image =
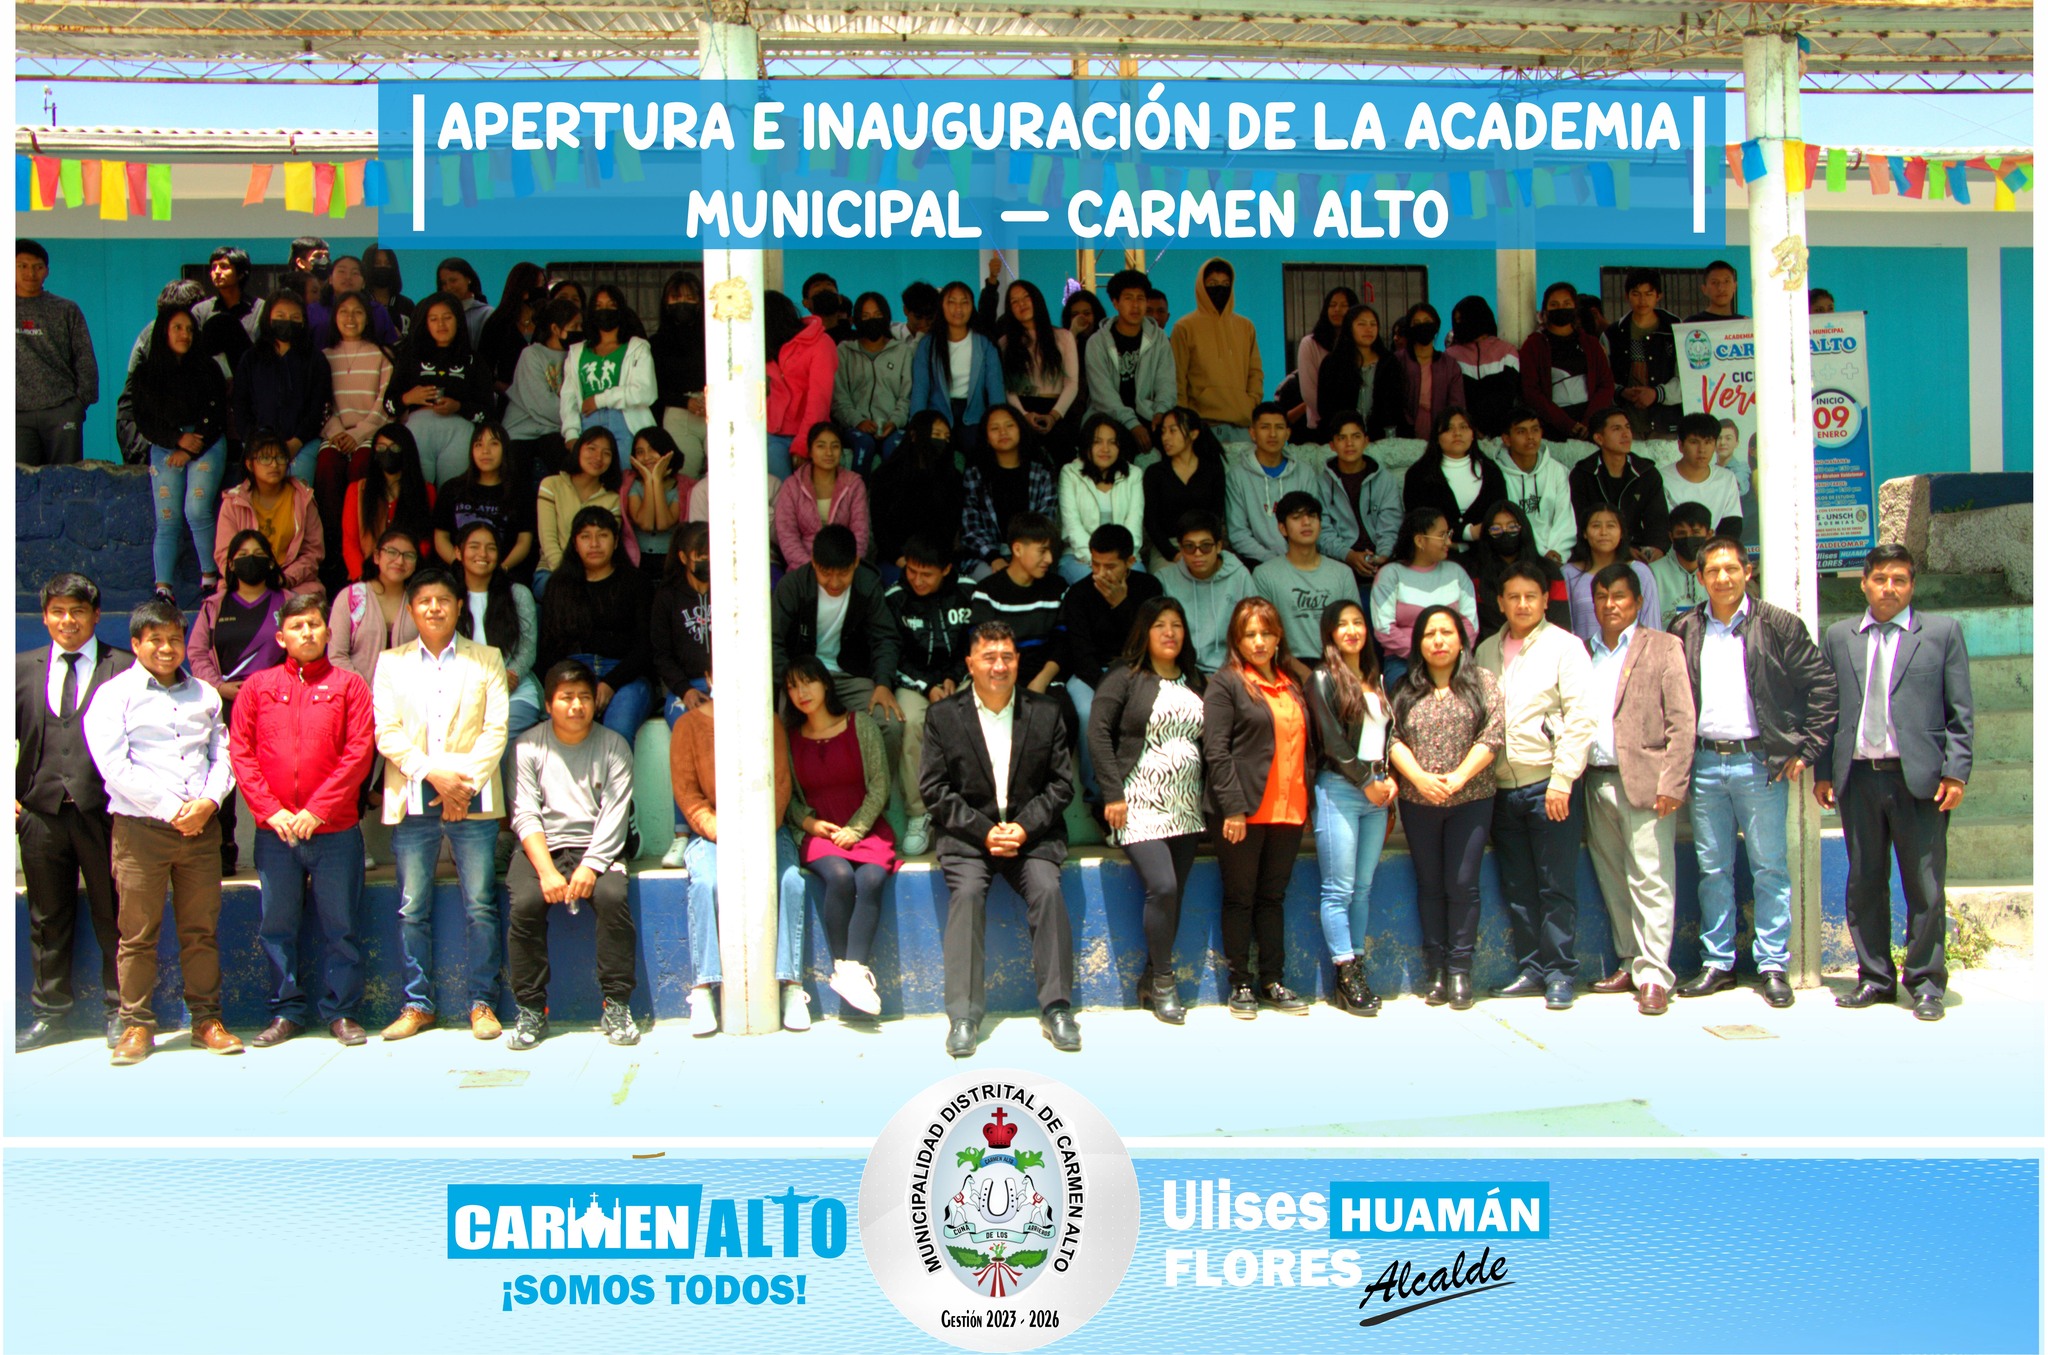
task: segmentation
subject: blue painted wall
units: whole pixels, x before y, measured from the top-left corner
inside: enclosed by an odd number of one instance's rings
[[[2000,273],[2003,376],[2002,383],[2004,470],[2011,471],[2033,470],[2034,382],[2034,250],[2029,247],[2009,247],[2000,250]]]

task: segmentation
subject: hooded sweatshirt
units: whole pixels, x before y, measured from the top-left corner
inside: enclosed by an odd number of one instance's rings
[[[879,431],[885,424],[900,430],[906,427],[910,418],[912,346],[890,338],[878,352],[869,353],[857,339],[839,345],[831,406],[833,418],[850,434],[864,421],[872,421]]]
[[[1089,415],[1106,414],[1128,429],[1147,423],[1174,405],[1178,397],[1175,356],[1171,339],[1149,318],[1143,320],[1135,359],[1134,386],[1135,406],[1124,404],[1121,393],[1120,364],[1125,360],[1115,335],[1109,333],[1115,323],[1112,318],[1091,335],[1084,354]]]
[[[1576,539],[1577,529],[1566,467],[1545,450],[1539,450],[1535,470],[1524,472],[1516,462],[1504,443],[1495,448],[1490,456],[1503,475],[1507,498],[1522,508],[1529,518],[1538,554],[1555,554],[1560,562],[1568,555]]]
[[[1342,561],[1355,546],[1363,530],[1374,554],[1391,557],[1404,513],[1402,478],[1367,454],[1365,462],[1369,469],[1354,503],[1339,474],[1334,455],[1321,467],[1318,494],[1325,508],[1325,521],[1318,545],[1323,554]]]
[[[1286,545],[1274,508],[1289,491],[1304,490],[1322,503],[1325,489],[1320,467],[1328,457],[1328,450],[1310,445],[1289,446],[1279,476],[1268,475],[1252,446],[1243,444],[1226,448],[1226,534],[1231,550],[1257,563],[1286,554]]]
[[[1226,638],[1229,619],[1239,601],[1259,595],[1250,570],[1229,550],[1221,550],[1219,568],[1206,580],[1195,579],[1184,557],[1171,563],[1158,575],[1166,595],[1180,603],[1185,613],[1199,669],[1212,673],[1219,670],[1226,656]]]
[[[1249,428],[1252,411],[1264,395],[1263,372],[1254,326],[1234,311],[1234,269],[1220,257],[1206,261],[1197,273],[1195,310],[1175,323],[1170,340],[1176,374],[1178,403],[1194,409],[1207,423]],[[1200,279],[1217,267],[1232,273],[1232,293],[1218,309]]]
[[[830,419],[833,388],[838,364],[839,352],[817,317],[809,316],[768,365],[767,429],[770,435],[794,438],[800,447],[812,426]]]

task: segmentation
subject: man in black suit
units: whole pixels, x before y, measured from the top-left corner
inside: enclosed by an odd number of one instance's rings
[[[106,1035],[111,1046],[120,1035],[116,950],[119,942],[116,892],[112,876],[108,796],[83,734],[84,713],[103,683],[133,665],[131,652],[101,644],[93,637],[100,611],[100,590],[85,576],[68,572],[55,575],[41,588],[42,617],[52,645],[16,656],[16,824],[29,913],[29,938],[34,974],[30,997],[34,1020],[17,1038],[17,1050],[35,1049],[60,1037],[73,1005],[72,962],[81,874],[101,958]]]
[[[1858,961],[1859,987],[1836,1001],[1843,1008],[1893,1004],[1901,977],[1891,957],[1890,869],[1895,852],[1907,905],[1904,981],[1921,1021],[1941,1020],[1946,986],[1945,929],[1946,832],[1949,814],[1961,801],[1971,769],[1974,726],[1968,657],[1961,628],[1955,620],[1913,610],[1914,562],[1905,547],[1887,544],[1870,552],[1863,567],[1862,588],[1869,607],[1863,618],[1838,621],[1826,633],[1825,654],[1840,687],[1840,710],[1814,792],[1822,807],[1840,806],[1849,863],[1845,910]]]
[[[937,855],[950,898],[944,941],[945,1005],[951,1023],[945,1047],[957,1059],[973,1054],[986,1004],[984,981],[986,896],[993,877],[1008,881],[1025,902],[1041,1011],[1041,1032],[1062,1052],[1078,1051],[1081,1037],[1070,1004],[1073,968],[1072,932],[1061,889],[1061,868],[1068,850],[1063,813],[1073,797],[1072,761],[1060,701],[1018,687],[1018,654],[1013,630],[1002,622],[985,622],[972,633],[966,662],[971,686],[929,708],[919,784],[937,835]]]

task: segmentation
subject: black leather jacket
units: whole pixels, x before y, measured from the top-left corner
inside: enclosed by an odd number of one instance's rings
[[[1838,687],[1835,675],[1797,615],[1752,597],[1737,632],[1744,637],[1745,668],[1755,718],[1767,762],[1774,776],[1796,755],[1811,766],[1821,766],[1837,721]],[[1696,710],[1701,698],[1700,655],[1712,604],[1705,603],[1681,613],[1670,630],[1682,642]]]

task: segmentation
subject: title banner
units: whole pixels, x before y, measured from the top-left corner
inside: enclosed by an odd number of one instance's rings
[[[943,242],[977,248],[1161,247],[1179,241],[1239,248],[1598,248],[1620,237],[1645,247],[1724,244],[1723,85],[1707,80],[1528,83],[977,80],[903,80],[381,82],[377,91],[388,239],[411,246],[544,245],[570,239],[624,246],[909,248]]]

